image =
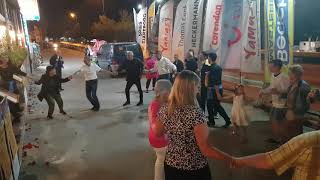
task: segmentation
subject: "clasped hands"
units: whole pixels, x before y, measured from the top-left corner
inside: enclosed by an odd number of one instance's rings
[[[241,158],[237,158],[235,157],[229,156],[227,160],[226,160],[229,167],[232,168],[241,168],[246,166],[244,162]]]

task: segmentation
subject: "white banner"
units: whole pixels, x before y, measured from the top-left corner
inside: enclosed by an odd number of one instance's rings
[[[260,49],[259,36],[258,20],[257,11],[257,0],[250,0],[244,2],[244,24],[246,25],[244,30],[244,34],[242,42],[242,57],[241,66],[240,68],[242,72],[258,73],[261,72],[261,62],[259,50]]]
[[[133,13],[134,21],[134,25],[136,38],[136,42],[139,43],[140,43],[139,40],[138,36],[139,38],[138,34],[139,28],[138,30],[137,16],[136,10],[133,8]]]
[[[171,0],[164,4],[160,11],[159,30],[158,45],[158,49],[163,52],[162,53],[163,56],[169,58],[170,60],[174,59],[172,57],[172,41],[173,21],[173,7],[174,5],[173,0]]]
[[[242,43],[244,34],[244,30],[246,26],[244,22],[245,17],[244,16],[244,5],[247,4],[247,0],[236,0],[230,1],[228,0],[224,2],[223,22],[221,41],[221,59],[220,63],[222,68],[227,69],[240,69],[242,48]]]
[[[193,49],[196,55],[199,53],[201,37],[203,9],[204,0],[188,0],[187,5],[187,12],[186,19],[187,25],[186,25],[185,44],[185,51],[188,51],[189,49]]]
[[[141,9],[137,15],[136,16],[136,26],[135,24],[136,30],[136,40],[140,45],[145,59],[148,55],[147,52],[147,20],[147,7]]]
[[[176,10],[175,20],[174,27],[173,36],[172,47],[173,55],[177,54],[180,60],[184,60],[186,51],[185,50],[185,41],[186,29],[187,29],[186,25],[187,5],[188,0],[182,0],[179,4]]]
[[[207,2],[207,6],[205,20],[204,34],[203,45],[203,50],[205,51],[212,50],[216,52],[218,56],[217,63],[220,64],[221,46],[221,36],[222,22],[223,8],[224,10],[223,1],[221,0],[210,0]]]

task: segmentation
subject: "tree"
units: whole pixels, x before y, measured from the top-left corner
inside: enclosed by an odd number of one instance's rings
[[[117,21],[106,16],[101,16],[99,17],[99,21],[93,23],[91,30],[92,32],[92,36],[96,38],[102,39],[108,41],[130,41],[133,39],[134,35],[134,30],[133,17],[125,10],[121,10],[119,13],[120,17],[118,21]]]

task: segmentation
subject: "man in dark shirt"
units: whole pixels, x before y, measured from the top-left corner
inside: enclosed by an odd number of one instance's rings
[[[177,67],[177,73],[178,73],[184,70],[184,64],[183,63],[179,58],[177,54],[174,55],[174,60],[173,64]]]
[[[58,50],[50,59],[50,65],[54,67],[56,69],[56,73],[59,78],[62,78],[62,70],[64,67],[64,63],[63,58],[59,55],[60,53]],[[60,90],[63,90],[61,84],[59,84],[60,88],[59,86]]]
[[[191,51],[190,49],[186,56],[185,65],[185,69],[188,70],[192,71],[193,72],[198,73],[198,62],[197,64],[198,59],[194,56],[194,52],[191,48]]]
[[[135,58],[133,52],[129,51],[128,54],[128,59],[124,65],[127,73],[127,77],[126,78],[127,82],[125,90],[126,95],[126,99],[127,101],[122,105],[125,106],[130,105],[130,90],[133,85],[137,85],[136,86],[139,92],[140,98],[140,100],[137,106],[141,106],[143,103],[143,92],[141,86],[141,78],[143,71],[144,66],[143,65],[141,61]]]
[[[220,99],[221,99],[223,95],[222,82],[222,68],[217,64],[216,63],[217,55],[214,53],[208,53],[208,59],[211,66],[209,73],[207,74],[208,82],[208,102],[209,106],[214,106],[212,107],[208,107],[208,110],[212,110],[213,111],[213,109],[219,113],[224,119],[226,123],[223,127],[226,128],[231,124],[230,119],[229,117],[220,103]],[[214,118],[209,118],[209,126],[214,126],[215,124]],[[213,112],[211,113],[214,114]]]
[[[201,53],[198,59],[202,61],[202,67],[200,72],[201,84],[201,89],[200,93],[199,104],[201,108],[205,113],[206,109],[206,105],[209,116],[209,118],[211,122],[214,122],[214,119],[217,114],[217,112],[214,112],[213,106],[213,102],[211,101],[207,101],[208,93],[208,89],[205,83],[207,72],[208,74],[211,69],[211,64],[209,63],[208,56],[206,52],[201,52]]]

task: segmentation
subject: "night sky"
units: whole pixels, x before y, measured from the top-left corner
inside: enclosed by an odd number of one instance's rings
[[[89,31],[91,24],[98,19],[99,15],[103,15],[102,0],[39,0],[39,4],[40,8],[41,18],[44,24],[47,24],[48,35],[57,37],[61,36],[64,32],[70,20],[68,16],[68,12],[74,12],[78,15],[78,19],[81,25],[81,28],[83,32]],[[115,19],[118,18],[118,11],[121,9],[127,9],[130,13],[135,6],[136,8],[138,0],[105,0],[105,12],[107,16]]]
[[[39,4],[41,13],[41,17],[43,21],[45,21],[48,26],[48,36],[54,36],[58,37],[63,34],[70,19],[68,16],[68,12],[73,11],[79,15],[79,19],[81,26],[83,32],[89,31],[91,24],[98,19],[98,16],[102,14],[102,0],[39,0]],[[296,0],[295,9],[295,38],[297,43],[301,40],[305,40],[311,36],[315,37],[320,36],[319,10],[320,8],[320,0]],[[127,9],[130,13],[133,7],[136,7],[141,0],[105,0],[105,10],[107,16],[116,19],[118,16],[118,10],[123,9]]]

